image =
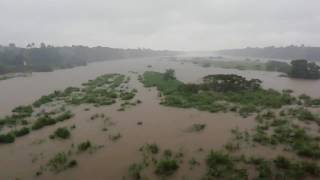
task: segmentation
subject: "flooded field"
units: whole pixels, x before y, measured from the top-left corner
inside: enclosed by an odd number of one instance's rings
[[[190,63],[183,63],[176,61],[171,61],[165,58],[146,58],[144,59],[133,59],[93,63],[86,66],[45,73],[34,73],[29,77],[19,77],[12,79],[0,81],[0,117],[10,114],[11,110],[16,106],[30,104],[43,95],[72,86],[79,86],[83,83],[100,75],[112,73],[120,73],[130,77],[129,87],[138,90],[135,99],[140,99],[142,103],[128,108],[124,111],[118,111],[120,104],[118,103],[108,106],[95,107],[90,105],[71,106],[75,116],[69,120],[49,126],[18,139],[12,144],[0,145],[0,179],[74,179],[79,180],[92,179],[128,179],[128,169],[129,165],[142,159],[139,148],[147,143],[158,143],[160,150],[169,149],[183,153],[183,161],[179,170],[170,179],[200,179],[205,172],[205,159],[208,152],[212,149],[222,149],[231,139],[231,129],[250,130],[256,125],[254,117],[243,118],[235,113],[212,113],[195,110],[161,106],[156,88],[145,88],[138,80],[138,75],[146,71],[154,71],[163,72],[169,68],[175,69],[177,78],[184,82],[199,82],[203,76],[210,74],[238,74],[248,78],[256,78],[262,80],[263,87],[279,90],[286,89],[292,89],[296,95],[304,93],[313,97],[320,97],[320,81],[300,80],[279,77],[279,73],[258,71],[243,71],[210,67],[211,68],[203,68]],[[47,171],[36,177],[36,173],[58,152],[67,152],[72,150],[72,156],[78,161],[78,166],[58,173],[54,173]],[[266,158],[273,158],[280,154],[295,158],[294,155],[278,149],[257,146],[254,150],[244,148],[236,153],[241,154],[262,156]],[[66,140],[50,139],[49,136],[59,127],[68,127],[75,126],[71,133],[71,138]],[[97,147],[90,152],[77,153],[73,151],[74,146],[88,139]],[[202,132],[190,133],[186,132],[186,129],[195,123],[206,124],[206,128]],[[91,117],[97,113],[109,117],[110,121],[108,125],[101,119],[97,118],[92,121]],[[191,170],[188,163],[191,158],[197,159],[201,164]],[[151,179],[159,178],[151,170],[147,170],[142,176]],[[120,133],[121,137],[115,141],[111,140],[110,136]],[[313,109],[319,113],[319,109]]]

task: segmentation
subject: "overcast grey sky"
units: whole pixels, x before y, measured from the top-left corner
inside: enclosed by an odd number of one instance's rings
[[[293,44],[303,44],[313,46],[320,46],[320,0],[0,0],[0,44],[7,44],[14,41],[17,45],[24,46],[30,42],[43,42],[54,45],[65,45],[80,44],[92,46],[99,45],[113,47],[134,48],[141,47],[157,49],[192,50],[211,50],[227,48],[237,48],[249,46],[253,47],[257,46],[261,47],[270,45],[283,46]]]

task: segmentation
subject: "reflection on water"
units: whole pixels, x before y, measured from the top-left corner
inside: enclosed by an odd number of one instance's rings
[[[5,115],[15,106],[23,104],[29,104],[42,95],[47,94],[57,89],[63,89],[69,86],[79,86],[83,82],[106,73],[119,73],[131,75],[130,85],[139,90],[137,96],[143,103],[124,112],[115,111],[120,105],[92,108],[87,112],[82,110],[87,106],[83,105],[75,108],[76,116],[70,120],[35,132],[27,136],[17,139],[14,144],[0,146],[1,171],[0,179],[12,179],[16,178],[27,179],[34,179],[34,175],[41,165],[45,165],[49,158],[57,152],[66,151],[71,148],[71,144],[76,144],[88,139],[98,145],[103,145],[103,148],[91,154],[83,154],[77,158],[79,167],[57,174],[46,173],[38,179],[92,179],[119,179],[126,174],[128,165],[140,159],[138,150],[143,144],[157,142],[161,148],[183,149],[187,159],[193,157],[204,158],[205,153],[193,153],[200,147],[206,151],[213,148],[221,148],[230,138],[230,129],[236,127],[243,129],[251,129],[254,125],[254,118],[243,119],[232,113],[221,113],[213,114],[190,109],[179,109],[160,106],[156,91],[152,89],[145,89],[137,80],[137,75],[128,72],[133,71],[141,73],[147,70],[162,71],[168,68],[175,68],[178,79],[188,82],[200,81],[204,75],[218,73],[235,73],[250,78],[262,79],[264,87],[278,89],[293,89],[297,94],[305,93],[316,97],[320,97],[320,81],[295,80],[286,78],[280,78],[278,73],[253,71],[244,71],[216,68],[204,68],[191,64],[164,60],[160,58],[140,59],[102,62],[89,64],[88,66],[45,73],[35,73],[30,77],[10,79],[11,80],[0,81],[0,114]],[[72,131],[72,139],[67,141],[51,140],[47,137],[58,127],[64,126],[68,127],[76,123],[76,129]],[[100,120],[91,121],[90,116],[98,112],[107,114],[115,124],[106,132],[101,131],[103,124]],[[187,166],[182,166],[180,172],[175,175],[177,179],[187,175],[192,179],[200,177],[203,172],[203,168],[191,173]],[[184,129],[194,123],[204,123],[208,126],[203,132],[196,134],[185,133]],[[254,152],[242,151],[245,153],[262,154],[272,157],[276,155],[275,151],[259,149]],[[124,136],[117,142],[111,142],[108,138],[108,134],[119,132]],[[136,124],[140,121],[144,122],[141,127]],[[39,144],[33,143],[40,140],[44,141]],[[148,69],[148,65],[153,66]]]

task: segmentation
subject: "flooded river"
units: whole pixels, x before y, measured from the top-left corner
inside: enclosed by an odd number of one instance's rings
[[[6,145],[0,145],[0,179],[73,179],[77,180],[98,179],[121,179],[126,176],[128,166],[134,162],[141,160],[139,153],[139,148],[146,143],[157,143],[161,149],[169,148],[175,150],[181,149],[184,153],[186,160],[195,157],[200,160],[205,158],[206,152],[211,149],[219,149],[231,138],[229,133],[232,128],[251,129],[254,125],[254,117],[244,119],[234,113],[215,113],[202,112],[192,109],[182,109],[159,106],[160,99],[156,90],[144,88],[142,84],[137,81],[137,75],[129,71],[134,71],[141,74],[146,70],[161,71],[170,68],[175,69],[177,78],[185,82],[195,82],[200,81],[202,77],[209,74],[226,73],[235,73],[250,78],[262,79],[264,88],[283,89],[292,89],[297,94],[304,93],[314,97],[320,97],[320,81],[296,80],[279,77],[279,73],[256,71],[241,71],[229,69],[213,68],[203,68],[194,64],[169,61],[164,58],[144,58],[92,63],[86,66],[45,73],[34,73],[29,77],[21,77],[0,81],[0,115],[3,116],[9,113],[14,106],[29,104],[41,96],[50,93],[55,90],[63,89],[69,86],[79,86],[88,80],[107,73],[119,73],[131,76],[130,86],[138,90],[137,97],[142,103],[123,112],[116,111],[120,104],[96,108],[85,104],[74,108],[75,117],[70,120],[36,131],[26,136],[17,139],[15,143]],[[35,173],[57,152],[66,151],[83,140],[89,140],[102,147],[91,153],[85,153],[77,155],[78,167],[55,174],[47,172],[36,178]],[[184,163],[178,173],[174,175],[172,179],[182,179],[186,177],[190,179],[198,179],[205,171],[203,163],[194,171],[190,171],[186,163]],[[68,127],[76,124],[76,129],[72,130],[71,140],[51,140],[47,137],[58,127]],[[102,131],[103,123],[100,119],[92,121],[89,117],[96,113],[103,113],[110,118],[114,124],[108,128],[107,132]],[[198,133],[186,133],[184,130],[194,123],[203,123],[207,125],[205,131]],[[271,157],[275,156],[275,150],[262,149],[251,153],[260,154]],[[108,139],[108,135],[114,133],[121,133],[122,137],[119,141],[113,142]],[[199,148],[205,149],[203,153],[195,153]],[[152,172],[147,172],[149,177],[153,177]],[[91,111],[84,111],[88,106]],[[136,124],[143,121],[143,125]]]

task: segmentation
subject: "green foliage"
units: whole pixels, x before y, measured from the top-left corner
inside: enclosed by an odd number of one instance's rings
[[[214,75],[209,75],[204,77],[203,80],[204,81],[203,88],[205,89],[212,90],[218,92],[236,91],[251,90],[255,90],[260,88],[261,81],[257,79],[246,80],[244,77],[238,75],[232,74],[216,74]]]
[[[177,160],[170,158],[162,158],[164,159],[160,159],[156,164],[156,168],[155,172],[157,175],[164,176],[169,176],[175,173],[176,171],[179,167]]]
[[[151,72],[149,71],[144,73],[144,78],[143,82],[146,87],[157,87],[159,91],[165,95],[162,99],[161,105],[171,106],[185,108],[195,108],[201,110],[213,112],[225,111],[237,111],[238,108],[232,108],[240,105],[240,109],[239,113],[243,116],[247,116],[254,112],[256,112],[260,109],[267,108],[279,108],[285,105],[289,105],[295,103],[295,98],[288,93],[281,93],[271,89],[267,90],[260,88],[260,81],[255,79],[249,80],[237,75],[209,75],[204,78],[204,83],[200,84],[184,84],[176,79],[172,80],[163,80],[163,74],[156,72]]]
[[[273,160],[275,161],[273,161],[277,168],[285,169],[289,169],[291,165],[291,164],[290,160],[282,156],[277,156],[279,157],[275,157],[277,158]]]
[[[48,94],[50,95],[46,95],[42,96],[32,104],[34,105],[32,106],[36,107],[40,107],[41,105],[54,101],[52,100],[56,97],[55,94]]]
[[[135,94],[136,93],[130,92],[124,92],[120,94],[120,98],[123,100],[129,100],[134,98]]]
[[[63,127],[64,128],[59,127],[61,128],[56,129],[54,133],[54,136],[62,139],[66,139],[70,137],[71,133],[70,132],[67,128]]]
[[[30,117],[32,115],[33,111],[33,110],[32,106],[19,106],[15,108],[12,111],[16,117],[22,118],[26,117]]]
[[[52,125],[56,123],[55,119],[54,119],[49,116],[43,116],[45,117],[41,117],[36,120],[32,126],[33,131],[34,130],[37,130],[42,128],[46,126]]]
[[[20,137],[26,135],[30,133],[30,129],[26,127],[22,127],[21,129],[17,130],[14,131],[14,133],[16,137]]]
[[[139,164],[135,163],[131,165],[130,165],[128,169],[129,176],[134,179],[136,180],[140,180],[141,178],[141,172],[143,169],[144,168],[142,164]]]
[[[170,78],[166,80],[165,81],[164,76],[162,73],[147,71],[143,74],[143,82],[145,87],[151,87],[155,86],[157,87],[159,91],[163,92],[164,94],[168,94],[178,88],[178,86],[182,84],[183,83],[175,79],[170,79]]]
[[[142,149],[147,151],[148,152],[152,153],[153,154],[157,154],[159,151],[159,146],[157,144],[153,143],[151,144],[147,144],[142,147]]]
[[[51,159],[49,161],[47,165],[51,171],[59,173],[58,172],[65,170],[69,168],[75,167],[77,165],[77,161],[75,160],[69,160],[68,155],[67,157],[66,153],[62,152],[57,154]]]
[[[15,141],[15,137],[12,133],[8,133],[6,134],[1,134],[0,137],[0,145],[2,143],[6,144],[9,143],[13,143]]]
[[[234,163],[232,158],[229,155],[219,151],[211,151],[208,155],[206,160],[207,170],[206,176],[203,179],[207,180],[212,179],[246,179],[248,178],[247,171],[243,169],[238,169]]]
[[[92,145],[90,141],[88,140],[84,142],[83,142],[78,145],[78,150],[79,152],[88,150],[88,149],[92,147]]]
[[[55,116],[55,121],[58,122],[64,121],[69,119],[73,117],[73,115],[71,111],[67,111],[61,114],[56,117]]]

